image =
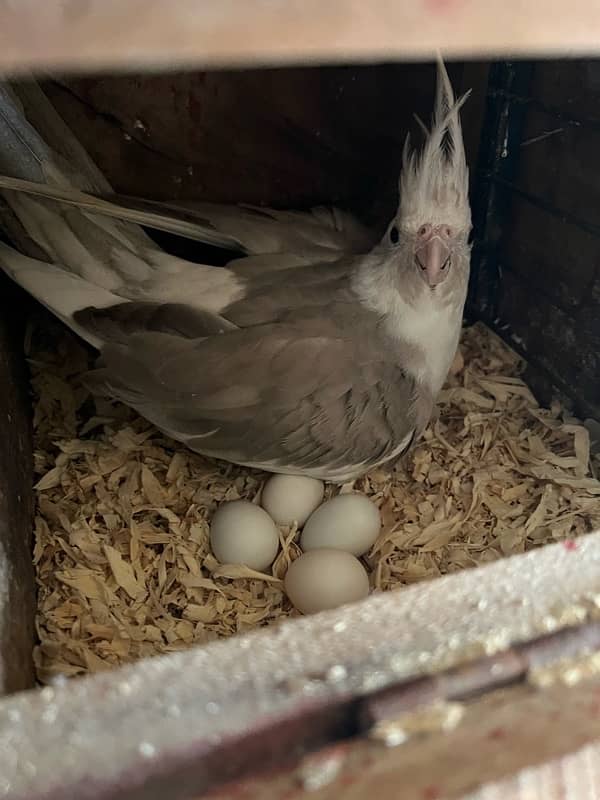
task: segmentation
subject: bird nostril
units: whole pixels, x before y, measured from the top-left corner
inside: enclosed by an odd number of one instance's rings
[[[423,225],[419,228],[418,232],[418,236],[421,238],[427,236],[430,231],[430,226],[428,225]]]

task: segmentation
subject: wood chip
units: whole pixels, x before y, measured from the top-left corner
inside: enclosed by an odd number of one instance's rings
[[[281,582],[290,563],[300,554],[297,530],[280,530],[282,549],[269,575],[235,565],[219,565],[209,551],[208,521],[220,502],[241,498],[257,501],[265,476],[259,472],[201,458],[165,437],[123,405],[91,400],[79,378],[89,366],[90,353],[62,327],[44,315],[29,337],[34,407],[37,512],[34,555],[39,589],[37,626],[41,641],[34,654],[40,682],[47,682],[59,675],[72,677],[274,623],[295,612],[283,594]],[[362,491],[380,507],[383,523],[382,533],[365,560],[370,569],[373,587],[385,592],[566,538],[574,538],[600,526],[599,453],[590,456],[590,433],[556,405],[541,410],[520,377],[523,366],[516,354],[481,324],[465,330],[460,351],[441,397],[439,413],[407,459],[389,468],[380,468],[339,490],[328,486],[327,497],[338,491]]]

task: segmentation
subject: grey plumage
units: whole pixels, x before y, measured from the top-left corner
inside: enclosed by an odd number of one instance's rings
[[[164,431],[184,441],[192,449],[240,463],[309,474],[346,477],[348,470],[383,461],[417,426],[416,384],[399,366],[385,359],[385,336],[379,332],[371,311],[354,315],[345,323],[346,301],[333,299],[330,318],[304,310],[296,319],[279,319],[229,331],[222,336],[212,336],[204,318],[198,317],[196,326],[178,323],[182,308],[161,306],[160,314],[172,314],[172,319],[135,321],[136,310],[142,317],[159,310],[145,305],[133,310],[123,306],[106,312],[88,309],[75,314],[79,324],[97,333],[106,343],[102,352],[107,367],[91,375],[94,386],[129,403]],[[425,422],[431,407],[425,409]]]
[[[373,244],[372,235],[350,216],[333,209],[317,209],[305,214],[205,205],[189,209],[116,197],[36,86],[29,86],[22,95],[0,87],[0,189],[11,214],[3,216],[16,250],[0,243],[0,266],[101,352],[101,365],[87,377],[92,388],[131,405],[161,429],[200,453],[277,472],[300,473],[342,482],[403,453],[425,426],[456,349],[468,279],[470,215],[466,190],[467,173],[458,114],[462,99],[456,102],[441,62],[433,126],[420,157],[405,154],[401,204],[382,241]],[[162,252],[134,221],[227,247],[234,245],[247,255],[221,267],[193,264]]]

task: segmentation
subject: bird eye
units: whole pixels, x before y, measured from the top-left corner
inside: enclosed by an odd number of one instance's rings
[[[397,245],[399,241],[399,233],[398,229],[396,225],[393,225],[390,230],[389,233],[389,238],[392,245]]]

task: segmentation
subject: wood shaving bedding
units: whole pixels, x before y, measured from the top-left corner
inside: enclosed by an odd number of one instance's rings
[[[282,549],[269,576],[236,565],[218,565],[208,545],[208,521],[219,503],[243,497],[257,502],[265,474],[205,459],[168,439],[120,404],[91,400],[79,377],[89,366],[89,352],[68,331],[45,319],[43,329],[34,328],[29,344],[34,400],[35,461],[37,506],[34,558],[38,585],[36,668],[40,682],[87,673],[241,632],[296,614],[282,592],[282,579],[291,560],[299,555],[296,530],[281,529]],[[463,333],[459,371],[450,377],[440,399],[439,413],[409,457],[389,469],[378,469],[340,491],[359,490],[381,507],[383,531],[366,560],[374,590],[387,590],[481,564],[562,539],[571,539],[600,526],[600,464],[591,462],[588,431],[556,406],[540,409],[519,375],[523,366],[516,354],[480,323]]]

